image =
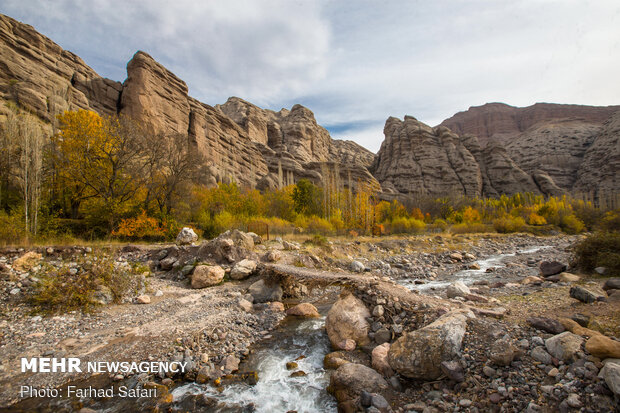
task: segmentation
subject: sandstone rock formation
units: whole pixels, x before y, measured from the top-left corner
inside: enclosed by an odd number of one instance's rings
[[[620,111],[620,106],[595,107],[591,106],[538,103],[529,107],[519,108],[499,103],[490,103],[477,107],[471,107],[467,111],[458,113],[440,124],[461,135],[473,134],[477,138],[484,150],[490,146],[505,148],[506,153],[518,167],[533,178],[540,191],[545,194],[558,195],[566,192],[591,194],[588,198],[599,202],[599,194],[617,193],[620,185],[615,179],[620,151],[618,143]]]
[[[0,14],[0,100],[13,101],[48,123],[64,110],[89,109],[104,115],[122,114],[130,117],[145,125],[152,133],[161,135],[180,134],[187,136],[190,142],[204,157],[210,173],[210,183],[223,182],[235,182],[241,185],[262,188],[273,188],[297,182],[300,178],[307,178],[319,184],[326,173],[339,175],[342,188],[349,182],[361,182],[380,190],[379,184],[367,169],[374,155],[353,143],[334,143],[327,130],[318,124],[311,110],[299,105],[276,112],[260,108],[238,98],[231,98],[225,104],[212,107],[189,96],[186,83],[145,53],[139,50],[127,65],[127,78],[122,84],[100,76],[77,56],[63,49],[31,27]],[[7,110],[4,105],[0,105],[0,115]]]
[[[577,180],[574,186],[575,191],[584,193],[595,192],[594,196],[600,201],[603,201],[606,194],[611,194],[618,193],[620,189],[620,180],[619,176],[620,166],[620,109],[604,123],[600,132],[586,152],[578,174]]]
[[[588,198],[601,203],[620,189],[617,174],[620,163],[620,106],[596,107],[573,105],[538,104],[522,109],[499,103],[491,103],[458,113],[434,129],[407,115],[403,121],[390,117],[384,126],[385,140],[377,156],[351,141],[333,140],[326,129],[320,126],[310,110],[300,105],[278,111],[264,109],[234,96],[225,103],[212,107],[189,96],[187,84],[146,53],[138,51],[127,65],[127,79],[122,83],[101,77],[73,53],[66,51],[30,26],[0,14],[0,103],[11,101],[41,118],[50,133],[55,116],[65,110],[89,109],[104,115],[127,115],[143,123],[156,135],[182,134],[203,155],[209,174],[207,183],[227,182],[263,189],[284,187],[305,178],[322,185],[329,183],[332,187],[381,190],[386,198],[413,195],[439,195],[496,196],[523,191],[557,196],[570,191],[587,194]],[[9,108],[0,104],[0,121]]]
[[[536,184],[533,178],[518,167],[501,146],[490,146],[482,150],[475,136],[471,135],[460,137],[443,126],[432,128],[410,116],[405,116],[404,121],[391,117],[387,120],[384,130],[385,139],[373,165],[374,174],[384,188],[394,187],[398,192],[415,195],[443,196],[447,195],[484,196],[497,196],[505,193],[526,192],[541,193],[540,188]]]
[[[24,108],[46,121],[52,121],[56,114],[68,109],[91,109],[103,114],[116,113],[122,87],[120,83],[102,77],[89,67],[76,55],[63,49],[51,40],[37,32],[33,27],[19,22],[9,17],[0,14],[0,98],[6,101],[16,101]],[[0,105],[0,111],[6,110],[4,105]]]
[[[572,120],[589,124],[601,124],[617,111],[620,110],[620,106],[597,107],[580,105],[538,103],[531,106],[520,108],[507,105],[503,103],[488,103],[481,106],[471,107],[466,111],[460,112],[440,123],[459,135],[470,134],[476,135],[484,147],[491,140],[506,143],[512,140],[533,126],[543,122],[572,119]]]

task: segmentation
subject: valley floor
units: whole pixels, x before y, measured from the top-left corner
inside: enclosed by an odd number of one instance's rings
[[[581,348],[570,362],[539,354],[544,341],[556,335],[544,326],[535,328],[526,319],[535,316],[556,320],[581,314],[589,328],[611,337],[620,337],[620,303],[605,300],[587,304],[570,297],[570,287],[577,284],[599,294],[603,280],[588,275],[571,282],[554,282],[539,276],[541,261],[570,262],[570,248],[580,237],[482,234],[476,235],[335,239],[317,244],[277,240],[265,241],[247,252],[247,257],[259,262],[258,270],[247,279],[225,282],[209,288],[193,289],[183,269],[197,249],[164,245],[128,246],[117,252],[117,260],[147,264],[152,270],[147,286],[148,304],[138,304],[134,297],[121,304],[102,306],[92,313],[73,312],[54,315],[36,314],[26,298],[31,286],[28,280],[38,268],[20,272],[11,265],[24,251],[6,249],[0,252],[3,269],[0,286],[0,405],[12,412],[41,406],[28,400],[18,403],[20,386],[57,387],[71,381],[94,380],[86,374],[52,373],[48,374],[22,373],[19,366],[21,357],[78,357],[83,361],[188,361],[192,371],[183,378],[141,375],[103,375],[97,379],[112,383],[162,383],[171,389],[185,380],[196,380],[201,371],[229,373],[264,341],[277,334],[274,329],[286,316],[284,309],[300,302],[312,302],[318,307],[332,304],[342,290],[352,291],[373,313],[369,338],[377,343],[351,352],[368,361],[371,349],[385,340],[380,338],[387,331],[389,342],[434,320],[439,315],[454,310],[471,310],[476,317],[468,321],[460,361],[465,379],[444,378],[425,382],[400,376],[389,379],[390,388],[384,395],[394,411],[574,411],[611,411],[618,408],[618,398],[598,375],[604,363]],[[284,292],[275,302],[255,303],[248,308],[241,302],[252,299],[247,289],[259,279],[278,281]],[[43,261],[50,265],[90,254],[85,247],[42,249]],[[502,338],[511,343],[508,365],[495,364],[489,350]],[[162,249],[176,251],[178,264],[168,271],[161,270]],[[100,401],[87,399],[57,406],[57,411],[99,406]],[[445,288],[459,279],[469,286],[469,292],[447,298]],[[167,392],[153,403],[179,408],[184,403]],[[372,311],[382,301],[386,316]],[[234,263],[219,263],[228,272]],[[119,404],[114,412],[128,406]],[[203,255],[198,261],[210,261]]]

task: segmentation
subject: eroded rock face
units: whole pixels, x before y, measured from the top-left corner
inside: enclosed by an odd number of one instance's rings
[[[432,128],[409,116],[405,116],[404,121],[391,117],[387,121],[384,129],[385,139],[373,165],[373,170],[382,187],[388,191],[392,188],[402,193],[417,195],[462,195],[475,197],[486,196],[491,197],[518,192],[540,193],[540,189],[531,175],[523,171],[510,157],[504,148],[498,145],[491,145],[483,149],[474,135],[460,137],[443,126]]]
[[[122,87],[120,83],[101,77],[74,54],[65,50],[48,38],[40,34],[32,27],[0,14],[0,97],[6,101],[16,101],[21,106],[46,121],[52,121],[54,116],[66,110],[89,109],[104,114],[114,114],[117,110],[117,105]],[[0,105],[0,113],[5,110],[4,105]]]
[[[391,345],[388,355],[389,363],[393,370],[406,377],[427,380],[434,380],[441,376],[441,362],[453,360],[459,356],[467,322],[467,316],[460,312],[452,312],[446,314],[427,326],[403,335]]]
[[[617,192],[620,184],[613,178],[618,169],[618,136],[620,136],[620,106],[595,107],[591,106],[538,103],[528,107],[519,108],[499,103],[491,103],[476,107],[471,107],[466,111],[457,113],[452,117],[443,121],[441,125],[449,128],[459,135],[470,134],[476,136],[483,148],[492,145],[504,146],[509,157],[527,174],[533,176],[541,192],[552,195],[558,195],[569,191],[592,194],[593,199],[597,199],[599,192]]]
[[[333,347],[339,349],[343,348],[343,344],[347,339],[355,341],[356,345],[364,345],[369,343],[368,332],[370,327],[366,318],[370,317],[370,313],[362,301],[354,296],[350,294],[341,298],[333,304],[327,315],[325,323],[328,336]]]
[[[481,106],[471,107],[466,111],[460,112],[440,123],[458,134],[472,134],[478,137],[483,145],[492,140],[506,143],[532,127],[543,122],[559,120],[579,120],[585,123],[594,124],[601,124],[620,108],[620,106],[598,107],[579,105],[574,105],[539,103],[528,107],[519,108],[500,103],[488,103]]]
[[[595,138],[592,144],[585,153],[583,162],[580,168],[578,177],[574,187],[574,191],[578,192],[591,194],[594,199],[604,202],[606,194],[616,194],[620,189],[620,180],[618,180],[618,172],[620,169],[620,109],[615,114],[608,119],[603,125],[600,132]]]

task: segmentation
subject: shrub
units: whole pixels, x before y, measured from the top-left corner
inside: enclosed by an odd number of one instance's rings
[[[138,216],[122,220],[117,228],[111,235],[119,238],[133,240],[147,240],[154,241],[166,239],[166,234],[165,230],[159,223],[157,219],[147,216],[146,212],[143,209]]]
[[[530,225],[537,226],[544,225],[548,224],[544,217],[541,216],[534,212],[533,212],[528,215],[527,223]]]
[[[395,217],[391,222],[389,226],[390,228],[390,232],[394,234],[403,233],[418,233],[424,231],[426,225],[423,221],[413,218],[399,217]]]
[[[21,214],[16,213],[10,214],[0,210],[0,245],[18,244],[23,242],[27,239],[25,232],[24,225]]]
[[[462,223],[460,224],[455,224],[450,228],[450,232],[454,234],[475,233],[482,233],[489,232],[489,228],[485,224],[479,223]]]
[[[310,244],[323,247],[327,247],[329,245],[328,243],[328,239],[324,236],[319,234],[315,234],[312,238],[307,239],[304,243],[305,244]]]
[[[433,228],[443,232],[444,231],[448,228],[448,223],[444,220],[439,218],[434,220],[432,226]]]
[[[307,218],[306,225],[304,228],[307,232],[312,233],[316,233],[325,235],[333,232],[333,228],[330,222],[325,219],[319,217],[315,215]]]
[[[576,245],[574,249],[575,260],[575,264],[586,271],[591,271],[595,268],[601,266],[607,268],[607,275],[614,276],[620,275],[620,233],[616,232],[600,232],[591,235]]]
[[[493,221],[493,226],[497,232],[502,233],[512,233],[522,231],[525,225],[525,220],[521,217],[505,216],[507,217],[500,218]]]
[[[77,310],[88,311],[92,310],[97,304],[94,299],[94,295],[97,290],[99,284],[96,275],[92,272],[77,272],[74,275],[69,267],[64,267],[55,272],[47,273],[41,277],[39,282],[30,298],[33,304],[48,312],[55,313]]]
[[[585,228],[585,224],[581,221],[574,215],[566,215],[561,218],[560,227],[565,233],[572,234],[577,234],[583,232]]]
[[[30,297],[30,302],[45,312],[56,313],[77,310],[88,312],[94,309],[99,304],[95,299],[95,293],[104,287],[110,290],[114,302],[120,302],[124,296],[138,294],[145,286],[144,278],[141,274],[145,271],[145,267],[141,265],[130,266],[129,264],[116,262],[113,256],[100,254],[79,263],[79,268],[77,272],[68,266],[64,266],[58,269],[46,268],[44,274],[39,276],[39,281]]]
[[[600,225],[601,230],[606,231],[620,231],[620,209],[617,209],[613,211],[608,211],[602,219]]]

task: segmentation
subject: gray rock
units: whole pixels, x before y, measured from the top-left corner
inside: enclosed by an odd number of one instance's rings
[[[179,233],[177,236],[176,241],[177,245],[190,245],[194,242],[198,240],[198,237],[196,233],[192,229],[188,227],[184,227]]]
[[[364,264],[358,261],[352,261],[350,265],[350,269],[352,272],[356,272],[360,273],[364,272],[365,268]]]
[[[459,356],[467,322],[467,313],[453,311],[442,316],[430,324],[422,328],[403,335],[391,345],[388,355],[388,361],[393,370],[406,377],[418,379],[433,380],[437,379],[442,373],[440,366],[442,361],[449,361]]]
[[[443,361],[441,364],[441,369],[444,374],[451,380],[456,382],[460,382],[464,381],[464,371],[462,366],[460,362],[456,361]]]
[[[238,280],[242,280],[247,278],[254,273],[257,267],[256,261],[251,260],[247,259],[243,259],[235,264],[235,265],[231,271],[230,274],[231,279]]]
[[[330,377],[330,385],[333,390],[336,397],[340,402],[353,399],[360,395],[362,391],[373,393],[380,393],[388,389],[389,385],[379,373],[372,369],[363,365],[354,363],[346,363],[338,368]]]
[[[281,287],[278,283],[268,283],[262,279],[252,284],[249,288],[248,291],[254,299],[254,303],[261,303],[273,301],[281,301],[283,295],[283,291]]]
[[[501,366],[509,366],[512,362],[515,356],[515,352],[516,348],[512,344],[507,338],[503,338],[495,341],[491,346],[489,353],[489,357],[496,365]]]
[[[604,291],[615,289],[620,290],[620,278],[611,278],[607,280],[606,280],[602,288],[603,288]]]
[[[464,297],[469,294],[471,294],[470,290],[464,283],[460,281],[457,281],[448,286],[446,293],[448,298]]]
[[[553,334],[558,334],[564,332],[565,330],[564,326],[558,321],[553,319],[541,317],[531,317],[526,320],[528,324],[537,329]]]
[[[177,257],[167,257],[161,261],[160,260],[159,265],[161,269],[167,271],[172,269],[174,265],[177,261]]]
[[[545,346],[548,352],[555,358],[568,362],[574,361],[577,357],[577,353],[581,351],[581,347],[584,341],[582,337],[570,332],[565,332],[549,338],[545,342]]]
[[[540,263],[540,271],[543,276],[546,277],[562,273],[567,269],[567,265],[556,261],[544,261]]]
[[[597,267],[593,270],[600,275],[605,275],[605,274],[607,271],[606,267]]]
[[[601,370],[599,376],[603,378],[610,389],[615,395],[620,395],[620,363],[607,362]]]
[[[391,340],[391,332],[386,328],[380,328],[375,334],[375,342],[380,345],[381,344],[388,342]]]
[[[531,357],[535,360],[547,365],[551,365],[552,363],[552,357],[542,346],[538,346],[533,349],[531,353]]]
[[[374,407],[381,411],[388,409],[389,405],[387,401],[382,395],[378,394],[372,394],[371,403]]]
[[[598,295],[580,286],[573,286],[570,290],[570,297],[574,298],[582,302],[587,303],[594,303],[597,299]]]

